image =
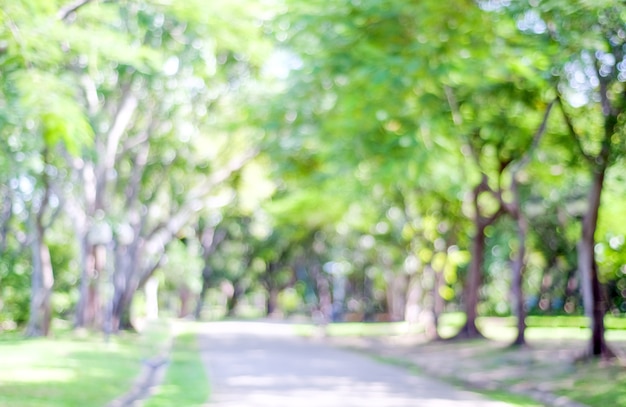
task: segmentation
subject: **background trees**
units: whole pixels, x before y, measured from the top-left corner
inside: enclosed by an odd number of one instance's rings
[[[463,309],[468,319],[460,335],[477,337],[476,317],[480,314],[518,315],[520,321],[518,343],[523,343],[524,312],[580,313],[583,296],[595,329],[590,353],[604,353],[602,317],[606,311],[623,312],[624,229],[610,219],[623,212],[623,166],[624,6],[614,0],[591,6],[588,2],[460,2],[455,8],[430,0],[412,4],[389,0],[366,0],[359,2],[250,2],[213,6],[197,2],[12,2],[3,7],[0,50],[2,138],[0,227],[2,318],[24,324],[25,288],[32,292],[30,333],[45,334],[51,314],[73,312],[77,327],[130,328],[133,299],[157,272],[164,289],[178,292],[179,311],[201,317],[208,306],[224,305],[226,313],[244,312],[263,303],[266,312],[299,312],[327,319],[413,319],[428,323],[434,336],[440,312]]]

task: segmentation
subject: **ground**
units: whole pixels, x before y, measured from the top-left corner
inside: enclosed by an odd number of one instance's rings
[[[290,326],[264,322],[222,322],[208,324],[199,338],[203,359],[206,364],[212,389],[212,402],[208,406],[221,407],[248,406],[261,407],[301,406],[336,407],[402,407],[406,406],[441,407],[507,407],[506,403],[488,400],[478,394],[462,390],[424,375],[414,375],[404,368],[379,362],[368,356],[330,346],[324,339],[296,337]]]

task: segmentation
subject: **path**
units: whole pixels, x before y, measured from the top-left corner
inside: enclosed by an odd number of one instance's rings
[[[412,375],[402,368],[381,364],[362,355],[330,347],[318,341],[292,336],[290,326],[272,323],[252,322],[220,322],[207,324],[199,339],[211,386],[211,407],[357,407],[507,407],[505,403],[489,401],[474,393],[459,390],[447,384],[426,378]]]

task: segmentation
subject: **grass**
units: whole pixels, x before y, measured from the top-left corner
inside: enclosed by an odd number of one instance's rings
[[[587,318],[583,316],[528,316],[526,320],[527,328],[525,333],[528,340],[546,340],[557,339],[588,340],[591,336],[591,330],[587,328],[588,322]],[[483,334],[490,339],[500,341],[512,341],[517,334],[516,321],[515,317],[478,317],[477,324]],[[617,316],[607,315],[605,319],[606,330],[605,337],[610,341],[626,341],[626,318]],[[443,337],[449,337],[455,334],[465,321],[465,315],[461,313],[442,314],[439,334]]]
[[[0,339],[0,407],[76,407],[104,405],[129,389],[141,366],[139,342],[136,337],[124,336],[105,342],[103,338],[94,336],[78,337],[65,333],[53,339],[26,339],[13,337]]]
[[[609,406],[626,407],[626,370],[622,362],[610,363],[596,361],[573,364],[575,358],[581,355],[587,345],[591,334],[584,316],[529,316],[526,321],[528,325],[526,335],[531,347],[522,349],[510,348],[505,345],[516,337],[515,318],[482,317],[477,322],[482,333],[492,341],[477,340],[473,341],[424,343],[421,339],[414,337],[415,345],[400,351],[397,344],[413,342],[402,339],[383,338],[372,341],[348,338],[353,337],[377,336],[386,330],[391,335],[394,325],[376,323],[373,328],[364,322],[360,328],[357,324],[330,324],[326,328],[329,337],[333,337],[341,344],[350,343],[370,354],[384,355],[382,361],[402,366],[415,373],[430,375],[482,394],[489,398],[506,402],[514,406],[533,407],[543,405],[523,394],[523,389],[540,388],[593,407]],[[611,346],[624,356],[626,347],[626,318],[608,315],[605,320],[607,330],[605,335]],[[445,337],[455,334],[465,321],[464,314],[444,314],[441,319],[440,334]],[[494,390],[484,390],[480,380],[490,380],[494,378],[496,382],[489,385],[494,386]],[[381,350],[377,350],[377,344],[389,343]],[[365,347],[361,348],[365,343],[373,344]]]
[[[623,366],[613,365],[595,361],[581,364],[577,372],[571,376],[571,386],[557,390],[556,394],[565,395],[580,402],[593,407],[599,407],[610,406],[621,407],[626,406],[626,370]]]
[[[423,333],[423,328],[418,324],[412,324],[405,322],[386,322],[378,323],[347,322],[343,323],[333,323],[323,326],[317,326],[310,324],[293,324],[294,333],[301,336],[309,337],[321,334],[331,337],[340,337],[349,336],[364,337],[415,334]],[[591,335],[590,330],[586,327],[587,319],[582,316],[528,316],[527,321],[528,327],[526,331],[527,340],[546,340],[557,339],[588,340]],[[500,341],[511,341],[516,337],[517,331],[514,317],[482,317],[477,319],[477,324],[485,336],[490,339]],[[450,313],[442,315],[440,322],[439,333],[444,338],[453,336],[466,320],[463,313]],[[626,341],[626,318],[620,317],[607,316],[606,320],[607,330],[604,336],[610,341]]]
[[[542,405],[532,398],[521,395],[515,394],[500,390],[471,389],[472,392],[484,395],[487,398],[492,400],[505,402],[512,406],[521,407],[542,407]],[[380,362],[404,368],[412,374],[416,375],[429,376],[420,367],[408,360],[385,356],[374,355],[369,355],[374,359]],[[456,378],[452,377],[439,377],[440,380],[443,380],[456,387],[466,389],[467,385]]]
[[[418,325],[405,322],[374,322],[370,323],[354,322],[346,322],[344,323],[334,323],[323,326],[317,326],[310,324],[294,324],[293,328],[296,335],[310,337],[323,332],[327,336],[335,337],[348,336],[384,336],[422,333],[423,329]]]
[[[163,382],[158,388],[155,395],[146,402],[145,407],[163,407],[178,406],[194,407],[204,405],[208,399],[209,394],[208,381],[200,356],[197,340],[197,334],[194,330],[193,326],[188,323],[180,326],[181,331],[176,335],[171,355],[171,359]]]
[[[488,398],[492,400],[504,402],[512,406],[525,407],[543,407],[544,405],[529,397],[524,396],[510,393],[504,391],[498,390],[474,390],[475,392],[483,395]]]

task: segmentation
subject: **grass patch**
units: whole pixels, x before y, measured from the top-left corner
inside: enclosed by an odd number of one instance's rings
[[[373,322],[371,323],[348,322],[344,323],[340,323],[330,324],[326,326],[326,335],[333,336],[379,336],[394,335],[423,332],[417,325],[412,325],[405,322]]]
[[[588,320],[585,316],[528,316],[526,320],[527,328],[525,333],[528,340],[549,340],[553,339],[588,340],[591,336],[591,332],[588,326]],[[478,317],[477,325],[481,331],[487,338],[498,341],[511,341],[517,336],[516,317]],[[605,320],[606,331],[604,336],[610,341],[626,341],[626,318],[618,316],[606,315]],[[466,318],[462,312],[443,314],[440,319],[439,334],[445,338],[450,337],[457,333],[464,323]]]
[[[293,328],[296,335],[307,337],[322,333],[325,335],[333,337],[352,336],[385,336],[422,333],[423,331],[420,325],[403,322],[343,322],[339,323],[331,323],[324,326],[318,326],[311,324],[294,324]]]
[[[145,407],[157,407],[184,406],[188,407],[203,406],[208,399],[209,393],[208,380],[200,356],[197,340],[197,334],[190,325],[184,325],[181,332],[175,337],[171,358],[163,383],[158,388],[155,395],[146,402]]]
[[[626,406],[626,371],[623,366],[610,364],[603,362],[594,361],[579,364],[576,372],[570,378],[571,382],[556,391],[557,394],[564,395],[591,407],[620,406]]]
[[[363,322],[344,322],[342,323],[331,323],[324,326],[318,326],[311,324],[294,324],[293,328],[296,335],[308,337],[323,334],[333,337],[352,336],[384,336],[423,333],[423,327],[419,324],[412,324],[405,322],[385,322],[381,323]],[[526,320],[527,326],[526,335],[529,340],[560,339],[587,340],[591,336],[586,316],[528,316]],[[517,336],[516,317],[478,317],[477,324],[482,333],[489,339],[500,341],[511,341]],[[441,314],[438,333],[444,338],[450,337],[457,333],[466,320],[465,314],[461,312]],[[626,317],[607,315],[605,319],[606,333],[606,338],[611,341],[626,341]]]
[[[111,338],[107,343],[101,336],[87,335],[81,338],[71,334],[64,334],[56,338],[28,339],[11,337],[0,340],[0,359],[2,366],[0,370],[0,407],[76,407],[104,405],[129,389],[141,368],[140,342],[136,336],[124,336]]]
[[[532,316],[526,321],[530,323],[525,334],[531,347],[518,349],[506,347],[517,335],[514,318],[481,317],[476,321],[482,333],[488,338],[496,341],[477,340],[473,341],[421,343],[413,348],[399,349],[394,341],[357,342],[369,350],[365,353],[376,353],[394,356],[376,359],[403,367],[414,373],[436,377],[459,387],[483,394],[487,397],[521,407],[534,407],[543,405],[529,396],[521,395],[516,391],[512,394],[510,389],[538,389],[566,397],[592,407],[617,406],[626,406],[626,371],[620,361],[613,364],[597,361],[574,364],[575,358],[581,354],[588,345],[591,333],[583,316]],[[605,320],[607,329],[605,337],[620,356],[626,354],[626,331],[623,317],[607,316]],[[444,337],[454,335],[466,320],[462,313],[442,315],[440,333]],[[478,379],[476,387],[465,379],[470,377],[487,380],[490,390],[482,389],[481,379]]]
[[[448,383],[458,388],[462,388],[482,395],[491,400],[506,402],[512,406],[523,407],[541,407],[544,406],[532,398],[521,395],[513,394],[499,390],[490,390],[470,388],[464,383],[458,379],[453,377],[438,377],[439,380],[443,380]],[[429,376],[422,368],[405,359],[375,355],[368,355],[381,363],[388,364],[404,368],[412,374],[424,376]]]
[[[496,390],[473,390],[477,393],[481,394],[490,399],[507,403],[513,406],[524,407],[543,407],[544,405],[529,397],[524,396],[515,394],[507,393],[502,391]]]

